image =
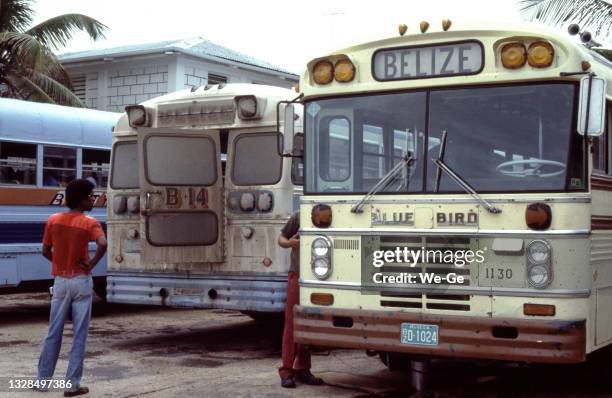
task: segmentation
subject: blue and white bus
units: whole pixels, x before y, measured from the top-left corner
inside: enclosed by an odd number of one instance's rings
[[[45,223],[49,215],[64,210],[65,186],[74,178],[87,178],[95,182],[97,199],[91,215],[103,223],[104,228],[106,221],[106,189],[108,178],[112,129],[121,114],[8,99],[0,99],[0,294],[44,290],[52,284],[51,265],[41,254],[42,240]],[[93,271],[96,293],[104,294],[107,259],[103,259]],[[95,252],[95,245],[89,248]]]

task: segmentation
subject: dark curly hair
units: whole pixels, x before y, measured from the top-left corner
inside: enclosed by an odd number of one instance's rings
[[[69,183],[66,188],[66,204],[70,209],[74,209],[78,207],[82,201],[82,200],[87,199],[95,187],[93,183],[86,179],[76,179]]]

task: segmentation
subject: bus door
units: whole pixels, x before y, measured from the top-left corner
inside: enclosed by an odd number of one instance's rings
[[[210,263],[223,261],[223,227],[223,185],[221,173],[219,130],[209,130],[139,129],[138,141],[141,200],[141,229],[144,233],[141,239],[141,252],[143,265],[158,271],[181,271],[183,267],[192,268],[193,263]]]

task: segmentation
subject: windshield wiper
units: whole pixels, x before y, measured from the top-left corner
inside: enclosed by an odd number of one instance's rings
[[[445,129],[442,133],[441,143],[439,157],[438,159],[431,159],[438,167],[435,184],[435,192],[438,192],[440,184],[441,174],[440,170],[442,170],[465,191],[482,204],[490,213],[497,214],[502,212],[502,210],[494,206],[483,198],[461,177],[447,165],[443,161],[446,145],[447,132]]]
[[[362,213],[364,204],[372,197],[387,186],[390,181],[392,181],[396,174],[405,166],[410,167],[410,163],[414,160],[410,152],[402,157],[400,161],[372,187],[356,205],[351,208],[351,213]],[[409,180],[409,173],[407,173],[406,179]]]

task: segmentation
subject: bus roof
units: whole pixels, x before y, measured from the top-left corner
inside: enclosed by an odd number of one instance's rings
[[[5,140],[68,146],[81,146],[93,148],[110,148],[112,139],[112,128],[122,114],[87,109],[24,101],[12,99],[0,98],[0,137]]]
[[[275,121],[276,103],[282,100],[291,100],[297,97],[298,93],[286,88],[274,86],[244,83],[228,83],[230,84],[212,85],[201,86],[193,89],[187,89],[174,92],[145,101],[141,105],[152,108],[162,104],[188,104],[194,101],[221,100],[232,100],[238,96],[242,96],[253,95],[260,98],[264,98],[268,99],[266,106],[267,109],[261,120],[255,121],[258,123],[271,122]],[[115,132],[121,134],[130,130],[125,112],[118,122]]]
[[[612,62],[590,50],[580,43],[578,39],[541,24],[497,22],[462,23],[453,21],[449,29],[444,32],[441,21],[436,24],[432,23],[425,33],[421,33],[418,24],[409,26],[405,35],[401,36],[397,33],[391,37],[361,43],[325,54],[310,61],[301,77],[300,88],[306,97],[369,92],[378,90],[382,91],[433,86],[438,86],[491,83],[496,82],[525,81],[530,79],[545,80],[560,79],[560,72],[581,72],[581,61],[588,61],[591,65],[591,71],[609,81],[612,80]],[[484,67],[480,73],[469,76],[442,76],[426,79],[418,79],[380,82],[374,79],[371,72],[373,55],[375,50],[408,46],[426,46],[431,44],[459,42],[465,40],[479,40],[484,46]],[[546,40],[552,43],[556,51],[557,62],[548,68],[534,68],[528,67],[512,70],[502,68],[497,59],[500,43],[524,40],[528,42],[538,39]],[[356,67],[356,78],[350,83],[339,83],[335,82],[322,86],[311,81],[310,72],[315,64],[322,59],[329,59],[333,62],[339,56],[348,56]],[[608,84],[608,95],[612,97],[612,84]],[[581,76],[575,76],[563,79],[577,79]],[[397,32],[397,28],[389,26],[393,29]]]
[[[206,85],[198,87],[194,90],[188,89],[178,91],[154,98],[143,103],[146,105],[151,105],[159,103],[184,102],[185,100],[204,99],[208,97],[232,97],[244,95],[254,95],[264,97],[275,97],[282,99],[289,100],[295,98],[298,94],[289,89],[275,86],[257,84],[241,83],[228,83],[230,84],[212,85]]]

